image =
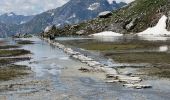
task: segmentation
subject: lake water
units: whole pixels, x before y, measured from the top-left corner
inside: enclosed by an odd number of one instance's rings
[[[22,96],[24,91],[18,89],[19,93],[16,91],[8,92],[4,95],[7,95],[7,100],[42,100],[169,100],[170,98],[169,93],[170,95],[170,85],[169,81],[165,80],[155,80],[149,81],[153,86],[153,88],[151,89],[142,90],[138,90],[126,88],[121,85],[116,83],[110,84],[105,83],[104,80],[98,79],[97,77],[93,77],[93,75],[80,75],[81,73],[75,68],[78,68],[82,66],[87,66],[84,64],[80,63],[80,62],[70,58],[70,57],[61,50],[55,47],[50,45],[43,41],[37,38],[35,38],[30,40],[36,41],[35,42],[35,44],[30,45],[26,45],[21,48],[28,50],[29,50],[33,53],[32,58],[32,60],[28,62],[21,62],[17,64],[22,64],[30,66],[32,70],[35,74],[33,76],[30,81],[33,80],[48,80],[50,84],[50,88],[48,92],[41,92],[47,90],[46,87],[41,86],[43,87],[32,86],[35,88],[31,88],[27,87],[30,91],[33,90],[37,90],[37,92],[31,94],[31,93],[26,96]],[[89,41],[93,41],[93,39],[91,38],[81,38],[83,37],[75,38],[67,38],[63,37],[65,38],[59,38],[60,40],[65,41],[74,40],[82,42]],[[161,47],[160,46],[160,51],[167,51],[168,47],[166,45]],[[3,96],[3,93],[0,93],[0,96]],[[100,55],[94,54],[94,56],[98,56]],[[101,59],[107,59],[102,57],[101,57]],[[112,43],[113,41],[108,40]],[[76,70],[78,71],[73,71]]]

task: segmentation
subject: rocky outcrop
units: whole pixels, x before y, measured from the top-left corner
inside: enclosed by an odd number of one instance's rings
[[[145,30],[149,27],[151,27],[155,26],[163,15],[170,16],[169,12],[170,10],[170,0],[137,0],[132,3],[116,11],[112,11],[113,15],[105,16],[101,18],[96,18],[92,20],[86,21],[79,24],[76,24],[76,27],[68,26],[67,26],[63,28],[59,28],[56,33],[55,36],[61,36],[61,34],[66,36],[69,35],[77,35],[75,33],[81,30],[84,30],[84,35],[87,35],[101,32],[106,31],[112,31],[118,33],[124,34],[137,33],[141,32]],[[170,22],[168,17],[167,24],[167,29],[170,30]]]
[[[100,13],[99,13],[98,17],[101,18],[107,18],[111,16],[112,16],[112,12],[110,11],[105,11]]]

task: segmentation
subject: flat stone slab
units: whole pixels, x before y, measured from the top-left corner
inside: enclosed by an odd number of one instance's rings
[[[119,80],[106,80],[106,83],[115,83],[119,82]]]
[[[152,88],[152,86],[150,85],[137,84],[124,84],[123,86],[127,87],[128,88],[141,89]]]
[[[134,77],[123,75],[117,75],[117,79],[121,82],[129,83],[133,84],[131,83],[135,84],[133,83],[138,83],[142,81],[143,80],[139,77]]]
[[[106,73],[108,75],[117,75],[118,73],[115,69],[111,68],[103,67],[103,69]]]

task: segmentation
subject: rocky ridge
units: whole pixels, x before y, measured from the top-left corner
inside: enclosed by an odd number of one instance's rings
[[[119,33],[124,34],[136,33],[141,32],[145,30],[149,27],[152,27],[156,25],[161,17],[165,14],[168,18],[167,23],[167,30],[170,30],[170,0],[137,0],[122,8],[116,11],[111,12],[113,13],[112,16],[110,16],[106,18],[99,18],[99,17],[92,20],[87,21],[79,24],[72,25],[68,25],[63,28],[58,28],[51,33],[51,31],[45,33],[45,34],[43,35],[48,37],[49,35],[58,36],[80,35],[87,35],[97,33],[104,31],[111,31]],[[82,32],[81,33],[81,34],[78,33]]]

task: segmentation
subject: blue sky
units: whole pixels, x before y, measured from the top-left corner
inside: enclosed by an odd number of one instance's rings
[[[0,14],[6,13],[13,12],[17,14],[28,15],[33,15],[46,11],[50,9],[56,8],[63,5],[64,4],[70,0],[0,0]],[[132,1],[130,0],[115,0],[118,2],[122,1],[127,2]],[[110,1],[114,1],[112,0],[107,0]]]

